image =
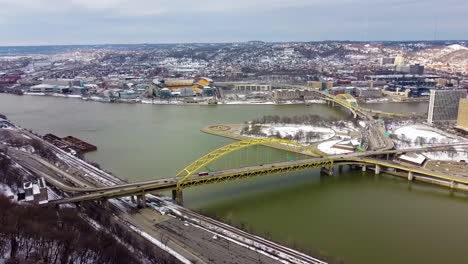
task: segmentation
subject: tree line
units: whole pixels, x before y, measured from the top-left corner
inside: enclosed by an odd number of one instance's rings
[[[319,125],[338,121],[339,119],[335,117],[327,117],[327,118],[317,115],[311,114],[309,115],[282,116],[276,115],[265,115],[259,118],[251,120],[250,122],[245,122],[246,124],[249,123],[253,125],[258,124],[298,124]]]
[[[279,131],[273,132],[273,128],[270,128],[270,133],[268,135],[262,131],[262,125],[255,124],[257,125],[250,125],[252,126],[247,125],[243,127],[241,131],[241,135],[245,135],[265,137],[271,137],[279,139],[292,140],[299,142],[313,142],[322,139],[323,133],[311,131],[305,131],[301,129],[292,135],[288,134],[283,136]]]
[[[24,173],[17,167],[13,166],[13,162],[12,161],[6,154],[6,148],[4,149],[3,150],[0,146],[0,183],[3,183],[11,187],[15,187],[22,186],[23,181],[25,180],[24,175]]]
[[[47,263],[54,264],[85,263],[141,263],[125,247],[104,231],[94,229],[78,215],[76,211],[70,208],[58,210],[34,206],[27,206],[14,203],[0,195],[0,256],[7,256],[7,263]]]

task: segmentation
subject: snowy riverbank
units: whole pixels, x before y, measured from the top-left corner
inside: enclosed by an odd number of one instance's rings
[[[389,126],[389,130],[393,135],[393,139],[397,148],[399,149],[406,148],[414,148],[432,145],[450,144],[459,142],[468,141],[468,140],[448,133],[427,125],[419,124],[404,124],[400,126],[393,124]],[[464,160],[468,160],[468,148],[464,147],[457,147],[452,148],[451,150],[422,153],[428,158],[434,160],[459,161]]]

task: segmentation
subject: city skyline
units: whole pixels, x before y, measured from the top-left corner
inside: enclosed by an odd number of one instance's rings
[[[443,1],[370,1],[366,0],[357,2],[332,0],[326,2],[298,0],[288,2],[259,0],[254,2],[248,1],[216,1],[210,0],[194,3],[186,0],[170,1],[147,1],[111,0],[101,1],[79,0],[62,1],[50,0],[0,0],[0,30],[5,34],[0,42],[0,46],[33,45],[56,45],[126,43],[130,44],[149,43],[185,43],[238,42],[257,40],[272,42],[297,41],[345,40],[356,41],[386,41],[468,39],[468,30],[462,26],[468,24],[468,18],[462,14],[468,7],[468,3],[459,0]]]

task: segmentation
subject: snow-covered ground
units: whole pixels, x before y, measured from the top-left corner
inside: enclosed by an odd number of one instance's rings
[[[401,145],[402,141],[408,141],[410,147],[415,146],[427,144],[445,144],[454,143],[460,141],[454,136],[452,136],[437,130],[429,126],[423,125],[410,125],[404,126],[397,128],[392,133],[398,137],[397,144]],[[408,147],[408,144],[405,145]]]
[[[465,160],[463,161],[468,161],[468,148],[464,149],[460,147],[456,147],[454,148],[458,151],[456,152],[444,151],[436,152],[432,152],[424,153],[424,155],[430,159],[434,160],[455,161],[459,162],[460,161]]]
[[[330,155],[343,154],[349,153],[353,152],[353,151],[336,148],[332,147],[336,144],[343,141],[344,140],[331,140],[319,144],[317,147],[320,151]]]
[[[429,126],[420,124],[405,124],[402,126],[392,125],[390,129],[398,138],[395,141],[397,148],[404,148],[419,147],[431,145],[449,144],[463,141],[463,139],[454,135],[449,134],[445,132]],[[468,148],[464,147],[455,147],[456,152],[451,151],[428,152],[423,154],[430,159],[435,160],[446,160],[455,161],[468,160]]]
[[[14,194],[9,186],[4,184],[0,183],[0,195],[5,195],[3,196],[9,197],[13,196],[14,198]]]

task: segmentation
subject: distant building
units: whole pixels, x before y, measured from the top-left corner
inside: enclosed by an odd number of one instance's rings
[[[401,55],[397,55],[394,59],[394,65],[396,66],[400,65],[404,65],[405,64],[405,60],[403,56]]]
[[[335,96],[341,94],[354,94],[355,87],[334,87],[330,89],[330,94]]]
[[[336,143],[331,147],[335,148],[349,151],[353,151],[360,145],[359,141],[355,140],[347,140]]]
[[[17,82],[17,81],[21,79],[21,76],[17,75],[9,74],[0,74],[0,85],[5,84],[13,84]]]
[[[422,65],[417,64],[413,65],[397,65],[395,69],[396,72],[408,74],[417,75],[423,75],[424,73],[424,66]]]
[[[466,98],[467,91],[463,89],[440,90],[436,90],[432,89],[434,90],[430,90],[430,97],[428,115],[428,123],[432,124],[436,122],[440,122],[457,120],[457,117],[460,99]]]
[[[373,88],[357,87],[355,91],[356,96],[360,98],[378,98],[382,97],[382,93],[381,89],[377,88]]]
[[[295,50],[293,49],[295,48],[285,48],[283,51],[284,55],[290,56],[293,55]]]
[[[468,132],[468,99],[465,98],[460,100],[459,104],[457,122],[457,128],[462,130],[466,132]]]
[[[59,85],[45,84],[38,84],[40,85],[35,85],[30,87],[29,90],[29,92],[34,93],[69,93],[70,91],[70,87],[68,86]]]
[[[331,81],[326,82],[324,81],[308,81],[307,84],[307,86],[309,86],[315,89],[323,90],[330,89],[333,87],[333,82]]]
[[[287,100],[305,100],[316,99],[317,95],[315,91],[311,90],[287,89],[289,90],[278,89],[280,90],[274,90],[273,92],[273,96],[276,101]]]
[[[424,155],[415,153],[410,153],[408,154],[401,155],[397,158],[400,160],[404,162],[409,163],[420,166],[422,166],[424,162],[425,162],[427,158]]]
[[[213,90],[215,89],[214,83],[212,79],[204,77],[193,79],[171,79],[161,80],[158,85],[162,88],[166,88],[170,90],[172,96],[177,96],[188,97],[196,95],[212,95],[214,94]]]
[[[81,86],[83,85],[81,80],[67,79],[44,79],[42,82],[42,84],[52,85],[59,86],[66,86],[70,87],[75,86]]]
[[[394,65],[395,63],[395,58],[393,57],[383,57],[380,62],[382,66],[387,65]]]
[[[237,91],[245,92],[260,91],[270,91],[271,89],[271,85],[262,84],[264,85],[258,84],[236,84],[233,88]]]

